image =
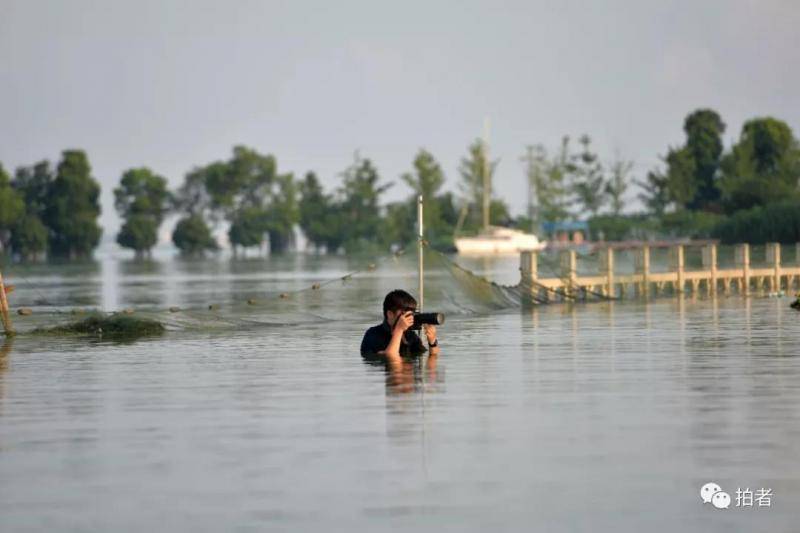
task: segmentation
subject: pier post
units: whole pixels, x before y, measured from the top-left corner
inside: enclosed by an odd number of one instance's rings
[[[520,284],[526,293],[522,303],[526,305],[533,302],[538,291],[538,285],[537,281],[538,275],[538,253],[534,251],[522,251],[520,258],[520,269],[521,275]]]
[[[569,250],[561,253],[561,270],[567,272],[567,275],[562,277],[562,280],[567,281],[568,286],[564,288],[564,294],[566,298],[575,298],[577,295],[577,255],[575,250]]]
[[[609,247],[605,249],[605,253],[601,257],[601,261],[600,266],[601,270],[601,274],[604,274],[606,278],[605,289],[606,296],[610,298],[616,298],[616,293],[614,283],[614,252],[613,248]]]
[[[800,243],[795,243],[795,266],[800,268]],[[794,278],[794,282],[793,286],[800,288],[800,276],[795,275]]]
[[[740,292],[744,295],[748,295],[750,290],[750,253],[749,244],[739,244],[736,249],[736,257],[737,265],[741,267],[742,271],[742,281],[740,287]]]
[[[710,271],[710,278],[707,287],[709,296],[713,296],[716,295],[717,289],[717,244],[709,244],[704,247],[702,257],[704,270]]]
[[[650,246],[644,245],[637,253],[635,261],[636,261],[636,266],[637,274],[641,275],[641,280],[637,288],[637,292],[646,298],[649,297],[650,281],[649,283],[650,273]]]
[[[767,243],[766,252],[768,264],[773,268],[773,274],[770,278],[769,284],[770,288],[770,292],[774,293],[780,291],[781,285],[781,248],[780,243]]]
[[[0,319],[5,333],[8,337],[14,335],[14,331],[11,322],[9,311],[9,307],[6,293],[6,289],[3,280],[2,274],[0,272]]]
[[[684,249],[683,245],[677,245],[672,248],[672,255],[673,263],[676,273],[676,281],[675,290],[676,294],[683,294],[685,282],[684,271],[685,266],[684,255]]]

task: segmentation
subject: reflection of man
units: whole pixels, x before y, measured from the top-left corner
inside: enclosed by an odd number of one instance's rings
[[[387,294],[383,303],[383,313],[384,319],[382,323],[367,330],[363,338],[361,346],[361,353],[365,358],[384,357],[388,359],[395,359],[403,355],[418,355],[426,351],[422,341],[414,331],[409,329],[413,324],[413,314],[416,310],[417,302],[408,292],[401,290],[394,290]],[[430,356],[437,356],[439,352],[436,328],[432,324],[423,326],[430,350]]]

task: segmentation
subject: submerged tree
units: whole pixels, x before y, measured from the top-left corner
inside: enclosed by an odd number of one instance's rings
[[[6,250],[11,239],[12,229],[20,217],[24,214],[25,208],[22,197],[12,188],[9,175],[0,163],[0,252]]]
[[[89,256],[99,243],[102,231],[97,222],[101,210],[99,202],[100,186],[91,176],[91,168],[85,152],[78,150],[65,150],[62,155],[62,159],[57,168],[56,175],[49,188],[44,213],[44,221],[50,232],[50,250],[54,255],[75,258]]]
[[[12,227],[10,244],[14,253],[19,255],[24,260],[37,260],[43,255],[47,248],[48,240],[48,230],[38,216],[26,212]]]
[[[11,185],[23,196],[27,214],[42,218],[47,207],[51,186],[55,177],[48,161],[44,160],[28,167],[18,167]]]
[[[340,223],[341,219],[336,212],[333,197],[325,193],[315,173],[309,171],[299,186],[300,198],[298,206],[300,227],[310,243],[317,248],[324,248],[331,253],[336,252],[341,246],[343,239]]]
[[[292,174],[278,174],[275,156],[263,155],[252,149],[244,146],[234,146],[231,158],[226,161],[217,161],[203,167],[197,167],[188,174],[176,197],[175,207],[191,216],[216,224],[226,221],[229,225],[228,236],[234,249],[261,246],[265,238],[269,238],[271,252],[282,252],[292,242],[294,226],[298,220],[296,188]]]
[[[341,217],[340,225],[343,237],[342,244],[347,251],[353,251],[374,248],[379,239],[381,228],[380,203],[379,198],[392,184],[381,184],[378,171],[369,159],[363,158],[356,154],[354,161],[342,174],[343,183],[338,192],[336,204],[336,209]]]
[[[268,204],[265,210],[265,228],[269,237],[270,253],[278,253],[286,251],[294,243],[294,229],[299,219],[299,209],[297,197],[297,187],[292,174],[277,175],[270,190]]]
[[[198,214],[189,214],[183,218],[178,222],[172,235],[173,242],[183,255],[193,256],[202,254],[206,251],[213,251],[218,248],[216,242],[206,221]]]
[[[18,167],[11,185],[24,200],[25,210],[24,214],[16,220],[11,233],[11,249],[24,260],[35,260],[44,255],[48,244],[48,230],[43,221],[54,176],[48,161],[44,160],[29,167]]]
[[[114,190],[116,210],[124,221],[116,240],[121,246],[133,249],[138,257],[149,254],[151,249],[157,242],[158,230],[168,209],[169,195],[166,178],[155,174],[148,168],[137,168],[126,171],[122,176],[119,187]]]

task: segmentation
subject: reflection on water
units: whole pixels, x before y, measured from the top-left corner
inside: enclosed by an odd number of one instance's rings
[[[414,288],[414,272],[401,265],[286,302],[278,300],[265,313],[313,311],[318,318],[278,326],[255,323],[246,328],[175,328],[158,339],[126,344],[21,336],[0,346],[0,531],[51,531],[409,530],[686,531],[791,531],[796,522],[795,502],[800,500],[800,314],[788,309],[788,299],[674,297],[651,301],[553,305],[527,310],[458,312],[459,294],[437,294],[447,277],[434,271],[426,307],[448,311],[448,323],[439,330],[442,354],[383,367],[364,364],[358,350],[364,329],[379,320],[384,292],[395,287]],[[34,316],[49,307],[74,307],[79,293],[99,306],[187,304],[263,295],[278,287],[298,286],[354,268],[346,258],[289,257],[272,260],[185,262],[178,260],[64,268],[36,267],[24,273],[48,289]],[[700,503],[698,488],[711,480],[728,489],[770,487],[775,495],[770,509],[712,509]],[[19,281],[12,305],[33,305],[39,296]]]

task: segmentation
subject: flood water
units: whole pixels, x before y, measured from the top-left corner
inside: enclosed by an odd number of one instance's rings
[[[143,265],[108,254],[95,263],[69,266],[8,267],[6,276],[17,285],[10,305],[32,307],[32,317],[12,316],[22,334],[2,345],[0,360],[0,531],[664,531],[797,531],[800,478],[800,314],[788,308],[788,298],[663,298],[658,300],[559,304],[532,309],[500,308],[433,268],[429,273],[426,309],[447,311],[449,320],[440,330],[442,353],[436,360],[421,359],[393,372],[363,362],[357,350],[364,330],[380,321],[380,303],[387,288],[417,288],[413,263],[390,261],[351,279],[280,299],[275,296],[364,267],[356,260],[302,256],[268,259],[185,261],[165,257]],[[119,309],[127,305],[164,318],[170,331],[160,337],[124,343],[25,334],[32,326],[65,319],[71,307]],[[515,281],[515,261],[465,261],[465,265],[502,281]],[[713,481],[731,496],[730,508],[719,510],[700,499],[700,486]],[[770,505],[737,506],[736,489],[771,489]],[[187,319],[162,311],[172,304],[193,310]],[[205,306],[215,303],[224,307],[211,314]],[[264,306],[240,303],[250,297]]]

